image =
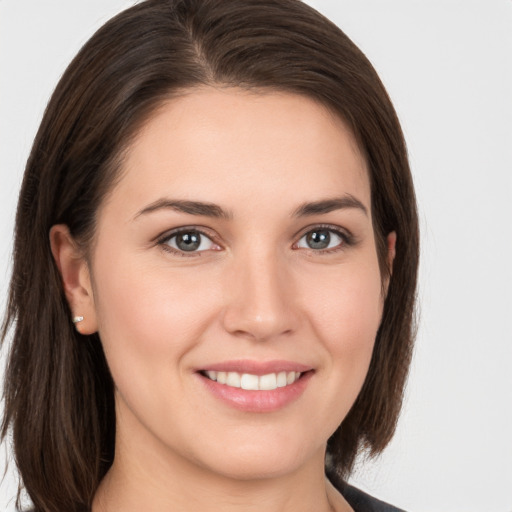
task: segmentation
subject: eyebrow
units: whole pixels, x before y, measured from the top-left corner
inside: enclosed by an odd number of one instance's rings
[[[219,206],[212,203],[195,201],[181,200],[177,200],[162,198],[149,205],[136,214],[135,219],[143,215],[163,209],[171,209],[180,212],[192,215],[203,216],[215,218],[229,219],[232,218],[232,214],[224,210]]]
[[[228,220],[233,218],[232,213],[226,211],[218,205],[206,202],[183,200],[178,200],[163,198],[150,204],[135,215],[135,219],[143,215],[148,214],[163,209],[171,209],[175,211],[192,215],[224,219]],[[362,202],[350,194],[347,194],[342,197],[328,199],[312,202],[307,202],[300,205],[292,214],[293,217],[305,217],[329,213],[333,211],[345,209],[359,209],[368,217],[368,211]]]
[[[368,217],[368,211],[362,202],[350,194],[347,194],[342,197],[333,198],[314,202],[308,202],[301,205],[294,211],[293,216],[298,217],[304,217],[329,213],[333,211],[345,209],[353,209],[353,208],[361,210]]]

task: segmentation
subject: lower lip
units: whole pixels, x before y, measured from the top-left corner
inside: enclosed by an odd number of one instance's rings
[[[299,398],[305,390],[313,373],[312,371],[308,371],[292,384],[272,390],[262,391],[252,391],[221,384],[206,377],[201,374],[197,374],[207,388],[214,396],[230,406],[236,409],[246,412],[253,412],[264,413],[277,411],[285,407]]]

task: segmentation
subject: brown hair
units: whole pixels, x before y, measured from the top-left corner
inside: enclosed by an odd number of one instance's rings
[[[367,162],[370,177],[375,235],[383,280],[388,277],[386,235],[394,230],[397,234],[396,258],[370,368],[362,390],[345,420],[329,440],[328,449],[339,475],[348,476],[357,455],[364,449],[373,455],[381,452],[393,436],[411,356],[418,257],[418,230],[415,197],[402,132],[391,102],[373,67],[359,49],[334,24],[298,0],[146,0],[108,21],[86,44],[68,67],[50,100],[27,163],[17,211],[14,251],[14,267],[2,339],[12,330],[12,344],[5,377],[3,437],[12,429],[15,458],[25,487],[37,510],[47,512],[88,510],[99,483],[113,462],[115,437],[113,385],[98,335],[82,336],[72,328],[71,315],[51,253],[48,234],[52,224],[67,224],[73,237],[86,249],[93,239],[96,211],[116,179],[123,155],[136,131],[164,100],[185,89],[201,85],[230,86],[287,91],[314,98],[336,113],[351,129]]]

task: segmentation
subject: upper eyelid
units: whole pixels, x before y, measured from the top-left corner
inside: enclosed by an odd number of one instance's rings
[[[308,233],[317,229],[322,229],[334,232],[348,238],[353,238],[352,232],[346,228],[337,225],[318,223],[320,224],[314,224],[303,228],[294,235],[294,237],[300,239]]]
[[[218,243],[217,237],[213,234],[209,233],[210,229],[205,227],[199,226],[184,226],[165,231],[154,238],[154,241],[160,243],[173,237],[181,233],[187,233],[185,232],[195,231],[215,242]]]

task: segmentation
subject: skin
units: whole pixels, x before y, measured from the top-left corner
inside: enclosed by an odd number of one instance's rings
[[[364,382],[383,308],[383,296],[371,215],[370,188],[366,164],[350,132],[338,118],[309,98],[283,93],[256,93],[233,89],[201,88],[169,101],[144,125],[127,153],[120,180],[99,210],[95,245],[87,261],[77,249],[65,225],[54,226],[51,233],[52,248],[73,314],[86,317],[77,327],[83,333],[99,332],[116,387],[117,438],[115,463],[99,488],[93,507],[94,512],[234,510],[299,511],[352,510],[340,494],[324,479],[326,441],[346,416]],[[297,399],[273,412],[240,411],[209,393],[197,371],[209,365],[235,359],[292,361],[313,368],[305,390]],[[223,208],[226,218],[192,214],[154,205],[164,199],[208,202]],[[163,236],[183,227],[205,232],[199,252],[178,253],[176,238],[164,241]],[[302,204],[344,197],[345,207],[303,216],[293,215]],[[331,245],[324,251],[309,246],[306,234],[319,227],[330,229]],[[388,236],[390,266],[394,255],[395,235]]]

